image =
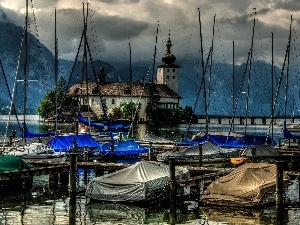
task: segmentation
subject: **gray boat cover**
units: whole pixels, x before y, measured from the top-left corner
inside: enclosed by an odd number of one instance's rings
[[[255,157],[273,157],[280,156],[279,152],[273,147],[275,146],[269,145],[257,145],[253,146],[249,146],[244,150],[242,154],[245,156],[250,157],[254,156],[251,154],[255,154]],[[255,149],[253,153],[251,151],[252,148]]]
[[[240,150],[239,148],[223,148],[218,146],[214,144],[209,141],[207,141],[202,144],[202,152],[203,160],[208,159],[212,160],[212,158],[220,158],[218,159],[224,158],[224,159],[238,154]],[[199,147],[200,146],[196,145],[194,146],[190,146],[184,149],[174,150],[164,152],[157,155],[157,161],[164,162],[164,161],[168,161],[168,157],[172,156],[178,159],[184,160],[184,159],[188,160],[192,159],[196,161],[197,160],[199,160]]]
[[[258,206],[275,200],[276,180],[276,164],[260,163],[247,163],[242,165],[233,171],[229,174],[219,178],[210,184],[200,197],[200,201],[207,204],[220,205],[226,206],[247,207]],[[288,176],[284,174],[284,188],[287,184],[288,180]]]
[[[108,174],[95,178],[88,184],[87,189],[85,195],[90,198],[95,200],[102,201],[122,202],[145,201],[149,200],[148,197],[152,192],[157,191],[161,191],[162,193],[164,187],[170,179],[169,178],[169,166],[162,163],[150,161],[141,161],[127,168]],[[176,167],[175,171],[176,179],[189,179],[189,172],[187,168],[181,167]]]

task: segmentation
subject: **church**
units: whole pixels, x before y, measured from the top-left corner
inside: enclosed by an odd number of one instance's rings
[[[172,42],[171,44],[170,34],[166,46],[167,48],[165,53],[162,58],[163,64],[157,67],[157,75],[155,81],[146,82],[142,80],[137,82],[106,82],[105,77],[104,68],[101,68],[100,71],[98,83],[94,83],[89,80],[88,81],[84,80],[82,83],[73,85],[68,91],[68,95],[77,98],[81,106],[88,106],[92,110],[94,114],[99,115],[103,114],[103,107],[106,107],[107,115],[115,108],[120,107],[121,102],[128,102],[139,103],[139,108],[138,121],[142,123],[148,121],[146,110],[147,105],[151,103],[150,96],[154,94],[159,96],[159,108],[178,108],[181,104],[181,97],[178,95],[179,91],[179,72],[180,66],[174,64],[176,57],[171,52]]]

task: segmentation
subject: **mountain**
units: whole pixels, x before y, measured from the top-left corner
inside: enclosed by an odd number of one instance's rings
[[[0,94],[0,114],[8,114],[10,103],[9,90],[13,95],[18,116],[23,114],[24,98],[24,82],[20,81],[16,82],[14,81],[24,79],[24,61],[25,57],[24,44],[22,44],[24,29],[13,24],[8,21],[4,22],[0,22],[0,41],[1,47],[0,58],[3,70],[0,76],[2,87]],[[232,116],[233,108],[236,104],[236,116],[245,116],[246,102],[246,97],[248,78],[248,71],[244,74],[246,63],[235,66],[234,102],[232,96],[232,65],[221,63],[214,63],[211,70],[211,79],[209,73],[206,74],[206,89],[210,89],[209,95],[207,94],[209,105],[209,115],[216,116]],[[28,76],[27,99],[26,110],[27,114],[36,114],[36,107],[48,91],[54,89],[54,57],[50,50],[45,47],[39,40],[29,33],[28,38],[29,42],[28,55]],[[271,116],[271,65],[263,61],[254,61],[252,64],[248,113],[249,116]],[[203,88],[199,93],[199,88],[202,78],[200,71],[202,70],[196,60],[184,64],[180,69],[180,90],[179,94],[182,98],[182,107],[189,106],[196,109],[196,114],[205,115],[204,104],[204,97]],[[130,82],[129,69],[129,62],[104,62],[95,60],[92,64],[88,63],[88,72],[93,81],[98,78],[100,67],[105,68],[106,80],[109,82]],[[58,77],[62,76],[70,86],[81,81],[84,76],[82,73],[82,62],[59,59],[59,68]],[[289,97],[286,108],[284,99],[285,93],[284,77],[280,87],[280,92],[278,100],[278,105],[275,109],[275,115],[284,115],[285,108],[290,116],[293,110],[298,111],[299,102],[294,102],[300,98],[295,98],[298,94],[296,89],[290,90],[288,94]],[[153,74],[152,67],[148,62],[132,62],[133,82],[143,79],[147,82],[151,82],[153,76],[155,81],[156,73],[156,68]],[[273,93],[275,98],[281,68],[274,66],[274,86]],[[293,84],[297,84],[299,79],[296,74],[291,73],[289,82]],[[238,93],[240,93],[240,97],[237,104]],[[159,61],[155,67],[162,63]],[[243,86],[241,81],[244,76]]]

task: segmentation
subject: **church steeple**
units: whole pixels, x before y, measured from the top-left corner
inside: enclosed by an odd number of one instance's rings
[[[171,52],[171,47],[172,45],[170,37],[170,29],[169,31],[169,37],[166,45],[167,47],[166,53],[163,55],[162,59],[163,63],[164,61],[166,65],[171,65],[175,62],[176,58]]]
[[[157,84],[163,84],[165,85],[176,93],[178,94],[179,88],[179,70],[180,66],[174,64],[176,57],[171,53],[171,49],[172,45],[170,37],[170,29],[169,31],[169,35],[166,46],[167,46],[167,49],[165,53],[162,58],[162,60],[165,64],[158,66],[157,73]]]

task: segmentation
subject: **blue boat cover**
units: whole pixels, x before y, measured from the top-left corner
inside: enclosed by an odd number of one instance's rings
[[[116,120],[109,123],[94,123],[89,121],[85,119],[84,118],[81,114],[78,114],[77,118],[78,118],[79,123],[82,123],[88,126],[93,127],[100,130],[105,130],[109,128],[111,130],[129,130],[131,126],[129,120],[123,119]]]
[[[103,123],[99,124],[94,123],[89,121],[85,119],[84,118],[81,114],[78,114],[77,118],[79,122],[79,123],[83,123],[84,124],[98,129],[101,130],[105,128],[105,125]]]
[[[28,130],[27,125],[26,127],[26,123],[23,123],[23,132],[22,137],[29,138],[41,137],[45,137],[54,136],[55,134],[55,132],[38,133],[33,133],[29,131]]]
[[[74,139],[76,139],[76,143],[78,147],[79,148],[83,148],[86,146],[91,149],[95,149],[100,148],[100,144],[94,139],[92,138],[90,134],[81,134],[77,135],[75,134],[71,134],[69,135],[62,135],[56,136],[51,140],[48,143],[49,146],[53,148],[55,152],[61,152],[71,151],[71,150],[74,146]]]
[[[253,135],[247,134],[240,137],[229,136],[212,134],[208,135],[208,139],[206,134],[194,140],[178,142],[177,144],[178,146],[185,145],[190,145],[190,146],[202,144],[208,140],[209,141],[217,146],[221,147],[232,148],[245,148],[252,145],[258,145],[271,144],[275,146],[277,143],[269,137],[267,139],[267,136]]]
[[[114,142],[114,155],[117,156],[136,157],[140,156],[140,154],[148,153],[149,149],[150,148],[141,145],[133,140],[120,140],[122,141],[118,141]],[[100,150],[100,154],[105,155],[111,154],[112,153],[112,149],[111,148],[112,142],[108,142],[103,144]]]

